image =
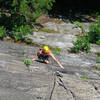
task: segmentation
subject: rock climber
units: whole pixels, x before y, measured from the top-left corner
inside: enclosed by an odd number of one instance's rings
[[[33,61],[37,59],[38,57],[38,59],[43,61],[44,63],[49,64],[50,63],[49,58],[49,57],[53,58],[56,63],[63,69],[65,68],[61,65],[61,64],[56,58],[49,48],[49,47],[45,45],[44,47],[43,45],[43,48],[38,50],[36,54],[35,54],[33,59],[31,60]]]

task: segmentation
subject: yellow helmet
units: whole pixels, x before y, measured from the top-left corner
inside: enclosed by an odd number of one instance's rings
[[[50,50],[48,46],[44,46],[43,49],[43,50],[45,53],[49,53]]]

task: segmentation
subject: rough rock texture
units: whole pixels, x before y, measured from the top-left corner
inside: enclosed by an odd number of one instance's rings
[[[75,25],[71,23],[67,23],[67,24],[63,22],[64,23],[58,24],[57,24],[50,22],[46,22],[48,23],[44,23],[43,26],[48,28],[51,29],[55,30],[57,32],[64,34],[70,34],[68,33],[73,34],[80,34],[81,33],[81,29]]]
[[[65,68],[64,70],[60,69],[60,67],[51,59],[52,63],[48,65],[43,63],[37,62],[38,61],[31,62],[31,64],[29,68],[26,67],[23,61],[27,58],[28,59],[32,59],[33,55],[37,50],[38,48],[35,47],[25,46],[13,43],[0,41],[0,100],[100,100],[100,73],[94,69],[92,68],[97,64],[96,61],[96,55],[92,54],[68,54],[62,53],[59,55],[55,55]],[[89,77],[85,80],[80,77],[84,76]]]
[[[81,30],[77,25],[70,23],[66,23],[64,22],[60,24],[56,24],[52,22],[46,22],[48,23],[44,23],[43,26],[48,28],[49,29],[53,30],[52,29],[56,31],[56,33],[39,32],[34,32],[33,35],[29,35],[30,39],[31,37],[33,41],[31,42],[38,44],[44,44],[52,46],[54,46],[58,47],[62,49],[69,50],[72,48],[73,48],[73,46],[72,42],[77,40],[77,35],[80,35],[81,34]],[[91,44],[91,52],[95,53],[100,51],[100,46],[93,44]],[[91,24],[87,23],[85,23],[84,22],[83,27],[86,33],[87,32],[89,31],[89,25]]]
[[[30,46],[26,46],[8,42],[0,41],[0,100],[100,100],[100,71],[95,68],[96,66],[100,66],[100,63],[96,62],[97,55],[95,53],[100,51],[100,47],[96,45],[92,45],[91,53],[85,54],[87,53],[81,53],[77,54],[61,52],[60,55],[55,55],[56,57],[61,63],[64,67],[63,71],[50,57],[51,63],[52,64],[45,64],[38,61],[31,62],[31,64],[29,68],[25,67],[24,60],[26,59],[30,59],[30,61],[35,53],[39,48]],[[53,34],[52,33],[38,32],[34,32],[31,36],[32,40],[33,38],[33,43],[40,44],[46,44],[52,46],[57,46],[63,49],[67,50],[73,47],[72,42],[76,40],[77,39],[76,35],[80,33],[80,29],[75,26],[72,24],[64,24],[66,23],[58,24],[46,23],[43,25],[45,25],[58,32]],[[88,24],[87,24],[83,27],[86,27],[86,31],[88,31]]]
[[[42,24],[45,28],[46,27],[50,29],[52,29],[59,33],[66,34],[70,34],[77,35],[81,33],[81,30],[79,26],[78,28],[78,26],[74,24],[69,22],[67,23],[63,22],[60,24],[56,24],[52,22],[49,22]],[[89,26],[90,24],[89,23],[85,23],[84,22],[83,27],[86,33],[87,32],[89,31]]]
[[[44,44],[52,46],[56,46],[63,49],[69,49],[73,47],[72,41],[75,41],[77,39],[75,35],[68,34],[64,34],[54,33],[55,34],[51,33],[45,33],[44,35],[44,32],[34,32],[34,34],[30,37],[33,39],[33,43],[40,44]]]

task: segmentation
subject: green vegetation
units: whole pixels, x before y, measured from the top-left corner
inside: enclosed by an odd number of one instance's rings
[[[62,52],[62,49],[57,47],[50,47],[50,48],[54,54],[59,55],[60,55],[60,52]]]
[[[98,71],[100,71],[100,66],[97,66],[94,68]]]
[[[93,66],[94,71],[95,70],[100,71],[100,66]]]
[[[40,28],[39,30],[44,32],[51,33],[53,31],[54,33],[54,31],[47,28]]]
[[[32,39],[27,37],[26,35],[30,34],[34,31],[33,26],[34,25],[37,23],[38,23],[36,19],[42,15],[43,14],[48,12],[52,7],[55,0],[0,0],[0,39],[2,39],[7,36],[11,37],[13,39],[16,41],[22,41],[28,43],[32,43]],[[74,47],[73,51],[75,52],[84,51],[89,52],[91,47],[90,48],[90,43],[95,43],[99,45],[100,45],[100,14],[99,12],[95,12],[97,13],[92,14],[92,16],[97,17],[98,21],[97,23],[94,23],[90,25],[89,32],[85,33],[83,26],[83,23],[78,21],[77,21],[73,23],[80,27],[83,35],[82,36],[81,38],[80,36],[76,42],[73,42]],[[41,28],[40,30],[44,32],[51,32],[53,31],[46,28]],[[71,8],[69,11],[70,16],[71,14],[73,12]],[[57,50],[57,52],[54,51],[55,54],[59,54],[60,51]]]
[[[87,34],[88,38],[90,43],[95,43],[100,45],[100,22],[96,23],[94,23],[90,25],[89,30],[91,31],[87,32]]]
[[[9,35],[9,36],[17,41],[22,41],[24,39],[25,35],[30,34],[31,34],[33,30],[32,31],[32,26],[35,22],[36,24],[36,19],[42,15],[42,13],[46,13],[51,9],[53,1],[54,2],[56,1],[54,0],[0,0],[0,38],[3,38],[5,36]]]
[[[32,62],[28,59],[26,59],[25,58],[24,63],[26,66],[27,67],[29,67],[31,63]]]
[[[76,40],[78,41],[73,42],[74,48],[73,47],[73,52],[78,53],[76,52],[83,51],[84,51],[88,53],[89,51],[90,53],[91,46],[90,48],[90,44],[87,38],[85,37],[81,37]]]
[[[100,63],[100,57],[97,57],[96,62]]]
[[[83,24],[81,22],[77,21],[75,21],[74,24],[77,24],[75,25],[81,26]]]
[[[97,18],[98,20],[100,16],[100,12],[96,11],[96,12],[90,14],[91,16]]]
[[[83,35],[85,32],[83,27],[83,23],[78,21],[75,21],[74,24],[75,24],[80,27],[80,28],[82,32]]]
[[[33,29],[32,31],[29,25],[23,26],[23,25],[18,27],[15,25],[13,29],[13,31],[16,33],[13,34],[13,38],[16,40],[20,40],[24,39],[25,36],[33,32]]]
[[[73,42],[74,48],[73,47],[73,52],[77,52],[76,53],[80,51],[84,51],[88,53],[89,52],[91,48],[90,43],[94,43],[100,45],[100,16],[98,16],[98,20],[99,18],[98,22],[94,23],[91,24],[89,28],[89,32],[86,33],[83,28],[83,27],[82,23],[78,22],[78,21],[74,23],[74,24],[78,25],[81,29],[82,30],[84,31],[81,31],[85,33],[81,36],[79,37],[78,38],[77,40]],[[98,59],[97,60],[98,62]]]
[[[6,29],[2,26],[0,28],[0,39],[4,39],[2,38],[4,37],[6,33]]]
[[[56,55],[60,55],[60,52],[53,50],[51,51]]]
[[[100,63],[100,52],[95,53],[97,54],[96,62],[99,63]],[[95,69],[100,69],[98,67]]]
[[[84,51],[87,53],[89,53],[91,48],[87,34],[85,32],[83,27],[83,23],[77,21],[73,23],[77,25],[81,28],[82,33],[80,37],[78,37],[78,39],[76,41],[72,42],[74,46],[74,49],[73,47],[72,52],[76,53],[81,51],[85,52]]]
[[[100,52],[95,53],[98,54],[96,55],[100,57]]]
[[[87,76],[83,76],[82,75],[81,79],[85,80],[89,78]]]

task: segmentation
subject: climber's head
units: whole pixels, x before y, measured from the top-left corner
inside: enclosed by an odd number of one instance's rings
[[[48,46],[43,46],[43,50],[45,53],[49,53],[50,50]]]

